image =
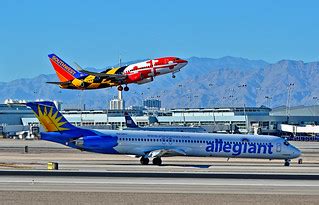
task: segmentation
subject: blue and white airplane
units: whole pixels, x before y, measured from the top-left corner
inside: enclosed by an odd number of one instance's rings
[[[52,102],[45,101],[43,102],[30,102],[26,104],[33,110],[36,116],[47,132],[41,132],[41,139],[65,145],[69,147],[85,151],[107,154],[115,154],[134,155],[140,158],[141,164],[146,165],[152,157],[154,165],[162,165],[161,157],[178,156],[220,157],[231,158],[233,157],[240,158],[281,159],[285,161],[285,166],[289,166],[291,159],[299,157],[301,153],[299,149],[289,144],[287,140],[274,136],[229,134],[189,133],[175,132],[166,132],[128,131],[106,130],[92,130],[75,127],[65,119]]]
[[[191,132],[202,133],[206,133],[206,131],[204,128],[200,127],[196,127],[180,126],[152,126],[140,127],[138,126],[127,112],[124,113],[125,118],[126,126],[125,130],[133,130],[138,131],[136,130],[145,131],[161,131],[180,132]]]

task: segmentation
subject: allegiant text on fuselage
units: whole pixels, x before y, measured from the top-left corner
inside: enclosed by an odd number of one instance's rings
[[[217,153],[219,152],[232,153],[233,156],[237,156],[243,154],[243,153],[258,154],[271,154],[273,153],[272,149],[273,147],[272,143],[261,143],[241,142],[234,142],[224,141],[221,139],[215,139],[215,140],[207,142],[206,152],[212,152]]]

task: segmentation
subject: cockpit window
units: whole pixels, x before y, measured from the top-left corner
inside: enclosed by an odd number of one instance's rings
[[[284,143],[287,147],[289,144],[288,140],[286,139],[288,138],[285,138]]]

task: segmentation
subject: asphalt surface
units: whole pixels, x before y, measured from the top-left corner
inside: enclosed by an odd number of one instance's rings
[[[105,155],[82,152],[70,149],[60,145],[43,141],[0,140],[0,204],[114,204],[260,204],[318,204],[319,198],[319,143],[299,142],[294,144],[302,150],[302,164],[298,164],[297,159],[292,161],[291,167],[284,167],[282,161],[278,160],[271,161],[267,160],[210,158],[182,157],[163,158],[164,166],[149,165],[143,166],[139,164],[139,159],[127,156],[113,155]],[[47,163],[53,161],[59,163],[59,171],[47,171]],[[28,153],[24,153],[24,146],[28,146]]]

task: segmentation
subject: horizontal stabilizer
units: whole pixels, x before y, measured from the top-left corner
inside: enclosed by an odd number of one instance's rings
[[[67,81],[63,82],[45,82],[49,84],[62,85],[63,86],[64,85],[68,85],[72,83],[71,81]]]

